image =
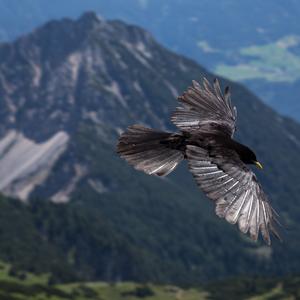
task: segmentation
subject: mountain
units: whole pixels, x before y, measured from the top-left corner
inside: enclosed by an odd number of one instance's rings
[[[298,23],[300,12],[299,1],[294,0],[280,1],[265,0],[267,1],[250,0],[240,1],[226,0],[220,1],[166,0],[162,2],[158,0],[112,0],[108,2],[104,0],[89,0],[85,1],[73,0],[72,5],[66,0],[58,2],[43,0],[22,1],[18,0],[0,0],[0,40],[10,40],[30,31],[47,20],[64,17],[77,17],[86,10],[93,10],[107,18],[121,19],[144,27],[156,36],[158,40],[169,48],[195,59],[206,67],[218,74],[236,81],[243,82],[264,101],[280,112],[296,119],[300,120],[298,97],[300,85],[299,71],[300,65],[300,33]]]
[[[156,42],[149,33],[135,26],[118,21],[105,21],[93,13],[86,13],[77,20],[65,19],[50,22],[13,42],[0,44],[0,97],[1,101],[0,152],[1,191],[9,198],[1,198],[0,259],[7,261],[17,268],[52,274],[53,280],[70,281],[75,279],[116,281],[125,280],[185,284],[194,284],[211,279],[242,274],[291,274],[299,272],[299,208],[296,201],[299,190],[299,171],[300,125],[274,112],[244,87],[221,78],[221,86],[230,85],[234,102],[238,109],[238,139],[256,150],[258,157],[266,169],[258,175],[288,229],[283,232],[284,243],[274,242],[272,248],[254,243],[242,235],[232,226],[216,217],[211,204],[197,188],[184,163],[173,175],[165,179],[147,176],[133,170],[115,154],[115,145],[120,132],[132,123],[139,123],[156,128],[174,130],[168,119],[176,104],[175,98],[194,80],[206,76],[210,81],[215,77],[195,62],[169,51]],[[26,204],[17,202],[9,197],[20,197]]]

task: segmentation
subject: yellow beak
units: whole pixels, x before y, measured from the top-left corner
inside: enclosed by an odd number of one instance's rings
[[[261,163],[257,161],[254,162],[254,163],[259,169],[263,169],[263,167]]]

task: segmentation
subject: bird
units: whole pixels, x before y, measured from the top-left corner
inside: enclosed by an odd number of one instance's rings
[[[258,160],[253,150],[233,139],[236,129],[237,111],[236,107],[232,105],[230,87],[226,87],[223,94],[218,78],[211,83],[204,77],[201,84],[194,80],[188,88],[178,99],[180,104],[171,115],[171,122],[178,128],[179,132],[165,132],[153,129],[137,124],[128,127],[126,131],[121,134],[118,140],[116,152],[131,165],[136,169],[144,172],[149,175],[166,176],[172,172],[181,161],[187,160],[189,169],[199,187],[209,199],[214,202],[216,215],[232,224],[236,224],[241,232],[249,235],[252,240],[257,241],[260,233],[266,244],[271,245],[270,234],[281,240],[277,226],[280,222],[278,214],[271,205],[269,200],[250,165],[254,165],[260,169],[264,168]]]

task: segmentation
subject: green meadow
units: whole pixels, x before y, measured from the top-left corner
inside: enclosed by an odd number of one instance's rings
[[[37,275],[13,269],[10,265],[0,262],[0,300],[62,300],[66,299],[77,300],[135,300],[139,299],[154,300],[220,300],[227,299],[236,300],[240,299],[253,300],[273,300],[277,299],[286,300],[293,300],[299,299],[300,293],[300,278],[293,278],[281,280],[269,279],[233,279],[220,282],[205,284],[201,287],[178,287],[169,285],[145,284],[126,282],[113,283],[101,282],[84,282],[60,284],[51,284],[50,276],[45,274]]]
[[[239,49],[237,54],[241,62],[234,65],[230,65],[222,63],[216,66],[215,72],[220,75],[236,81],[240,81],[254,79],[262,79],[273,82],[292,82],[300,78],[300,57],[291,51],[291,48],[297,46],[299,43],[299,39],[292,36],[287,36],[273,43],[262,45],[256,45]]]

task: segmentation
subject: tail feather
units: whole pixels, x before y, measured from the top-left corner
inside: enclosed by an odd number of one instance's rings
[[[154,174],[160,176],[165,176],[172,172],[179,163],[184,157],[183,153],[179,150],[168,147],[168,139],[174,134],[158,131],[138,125],[134,125],[127,128],[127,131],[123,133],[119,139],[119,142],[117,146],[117,153],[136,169],[144,172],[148,174]]]

